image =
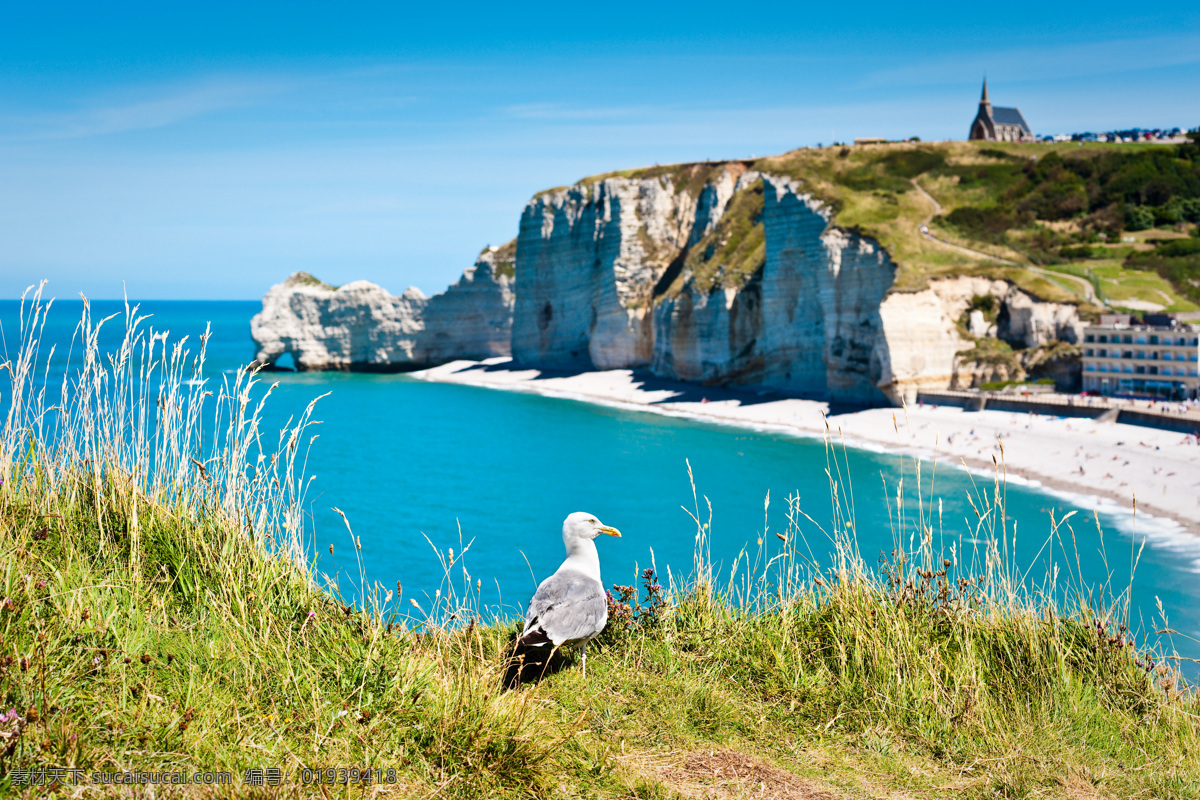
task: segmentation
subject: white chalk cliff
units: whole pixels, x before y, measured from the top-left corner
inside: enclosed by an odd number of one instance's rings
[[[256,361],[265,365],[277,365],[284,354],[290,354],[296,369],[386,371],[414,369],[460,358],[480,359],[510,354],[513,301],[511,270],[511,246],[486,249],[474,266],[466,270],[459,281],[440,294],[428,298],[414,286],[395,297],[374,283],[359,280],[335,289],[302,272],[271,288],[263,298],[263,310],[251,320],[251,334],[257,346]]]
[[[895,266],[876,241],[830,224],[831,209],[786,178],[750,172],[736,162],[716,171],[693,196],[687,172],[635,179],[608,178],[538,195],[525,207],[517,243],[513,358],[523,363],[598,368],[644,368],[663,377],[711,383],[760,385],[798,394],[862,403],[911,401],[919,389],[974,384],[1010,373],[962,359],[978,337],[997,337],[1022,347],[1038,347],[1054,340],[1078,341],[1081,326],[1075,306],[1040,302],[1006,282],[974,278],[937,279],[920,293],[893,292]],[[975,313],[972,336],[971,302],[986,295],[1000,312],[992,323]],[[741,231],[725,222],[735,205],[746,219]]]
[[[299,369],[408,369],[455,359],[509,355],[523,364],[591,369],[634,368],[685,381],[764,386],[795,394],[870,404],[912,401],[919,390],[978,385],[982,381],[1021,378],[1037,364],[1054,361],[1055,377],[1062,373],[1063,343],[1079,342],[1082,325],[1074,305],[1041,302],[1006,281],[974,277],[935,278],[922,291],[897,292],[893,259],[875,240],[832,223],[832,210],[790,178],[754,172],[743,162],[697,164],[643,171],[641,177],[600,177],[536,195],[524,208],[517,239],[500,249],[492,248],[448,291],[428,299],[415,288],[395,297],[373,284],[358,281],[336,290],[300,274],[271,289],[252,325],[260,362],[273,363],[289,352]]]

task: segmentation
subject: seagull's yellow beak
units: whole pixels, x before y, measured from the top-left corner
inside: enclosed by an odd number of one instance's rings
[[[599,531],[600,533],[609,535],[617,537],[621,537],[621,534],[619,530],[613,527],[609,526],[600,526]]]

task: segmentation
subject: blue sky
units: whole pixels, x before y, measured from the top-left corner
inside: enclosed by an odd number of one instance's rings
[[[691,160],[761,155],[858,136],[964,138],[986,72],[995,104],[1018,105],[1038,133],[1137,126],[1200,126],[1200,8],[1194,4],[1101,3],[993,4],[521,4],[203,4],[9,4],[0,9],[0,297],[12,297],[44,277],[56,296],[254,299],[292,271],[303,269],[335,284],[366,278],[398,293],[411,284],[433,294],[455,279],[483,247],[515,236],[522,205],[537,190],[612,169]]]

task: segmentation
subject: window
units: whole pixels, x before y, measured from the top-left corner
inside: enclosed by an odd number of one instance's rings
[[[1095,371],[1096,369],[1095,365],[1090,363],[1086,365],[1086,370],[1089,371]]]
[[[1166,375],[1172,375],[1171,367],[1162,367],[1159,374]]]
[[[1148,374],[1155,375],[1159,372],[1157,366],[1151,366],[1147,368],[1148,370]]]
[[[1141,365],[1135,366],[1135,374],[1146,374],[1146,367]]]
[[[1159,337],[1156,335],[1151,335],[1149,339],[1149,344],[1159,344]]]
[[[1137,342],[1135,343],[1142,344],[1146,344],[1146,337],[1144,336],[1138,336],[1137,338]],[[1126,337],[1126,338],[1128,342],[1128,337]]]
[[[1141,359],[1145,359],[1146,355],[1145,351],[1137,351],[1136,356],[1136,358]]]
[[[1133,356],[1133,351],[1124,351],[1123,356],[1123,358],[1130,359],[1131,359],[1135,356]]]
[[[1172,352],[1167,351],[1163,351],[1161,355],[1162,360],[1168,361],[1173,360]]]
[[[1092,334],[1085,334],[1085,343],[1093,343],[1095,340],[1095,336]]]
[[[1132,343],[1132,337],[1129,335],[1125,335],[1123,338],[1123,343]]]
[[[1098,371],[1103,372],[1107,372],[1108,370],[1107,366],[1103,364],[1102,364],[1098,366]]]
[[[1088,357],[1092,357],[1093,355],[1093,349],[1087,349],[1084,354]]]
[[[1108,339],[1107,335],[1100,335],[1098,341],[1101,343],[1107,343]]]

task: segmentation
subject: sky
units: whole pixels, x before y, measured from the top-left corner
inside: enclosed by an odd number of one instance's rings
[[[533,193],[596,173],[659,163],[759,156],[861,136],[965,139],[986,73],[993,104],[1019,106],[1037,134],[1118,128],[1200,125],[1200,5],[1103,2],[1002,5],[973,3],[599,4],[338,3],[204,3],[0,3],[0,298],[13,298],[44,278],[53,297],[255,299],[293,271],[305,270],[334,285],[367,278],[398,294],[411,284],[432,295],[453,282],[485,246],[515,237],[522,208]]]

